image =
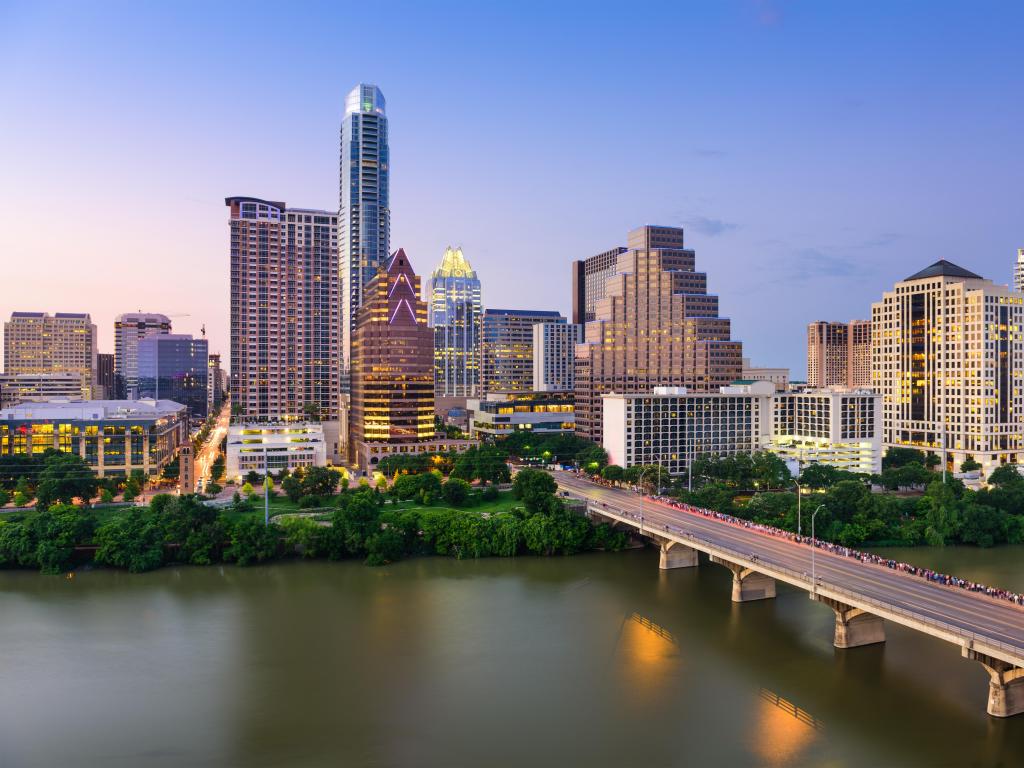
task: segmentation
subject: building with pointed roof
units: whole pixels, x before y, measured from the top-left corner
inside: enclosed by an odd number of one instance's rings
[[[480,280],[460,248],[449,247],[445,251],[440,266],[432,273],[429,314],[429,322],[434,334],[434,365],[435,397],[474,397],[479,386],[482,303]]]
[[[1002,463],[1024,463],[1024,293],[997,284],[943,259],[898,283],[872,306],[871,356],[872,386],[882,394],[882,436],[885,447],[914,447],[938,456],[949,471],[957,471],[968,458],[979,463],[985,476]]]

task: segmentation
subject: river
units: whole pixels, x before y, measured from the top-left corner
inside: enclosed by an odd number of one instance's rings
[[[980,665],[961,659],[955,646],[889,624],[886,644],[838,652],[832,646],[833,612],[783,584],[776,600],[738,605],[730,603],[730,575],[718,565],[659,573],[655,550],[561,558],[464,561],[428,557],[377,569],[354,563],[294,563],[254,568],[171,568],[136,576],[105,570],[81,571],[73,579],[0,571],[0,767],[73,766],[575,766],[627,768],[634,766],[1024,766],[1024,716],[999,721],[985,715],[987,676]],[[988,550],[885,550],[894,556],[1016,589],[1024,589],[1024,547]]]

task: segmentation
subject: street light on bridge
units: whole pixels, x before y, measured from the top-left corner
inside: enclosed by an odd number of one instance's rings
[[[812,519],[811,523],[812,527],[812,551],[811,555],[812,565],[812,585],[811,598],[813,599],[816,594],[816,590],[817,584],[816,579],[815,556],[816,548],[815,525],[815,520],[817,513],[826,506],[822,504],[817,507],[812,515]]]

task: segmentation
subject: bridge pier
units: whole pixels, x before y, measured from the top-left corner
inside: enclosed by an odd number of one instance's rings
[[[989,693],[987,711],[989,715],[997,717],[1008,717],[1024,713],[1024,669],[966,647],[963,648],[963,657],[980,662],[990,675]]]
[[[835,613],[834,647],[844,649],[885,642],[885,632],[883,619],[878,616],[829,598],[812,595],[812,599],[816,599],[832,608]]]
[[[674,541],[662,540],[660,544],[660,551],[659,568],[663,570],[692,567],[698,566],[698,551]]]
[[[712,555],[711,561],[724,566],[733,572],[732,602],[745,602],[776,597],[776,585],[774,579],[754,570]]]

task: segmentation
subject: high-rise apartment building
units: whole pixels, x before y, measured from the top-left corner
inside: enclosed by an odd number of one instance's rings
[[[894,285],[872,308],[872,386],[883,395],[883,444],[887,447],[916,447],[946,458],[949,468],[957,470],[968,457],[980,463],[986,476],[1001,463],[1024,463],[1024,294],[995,283],[943,259]]]
[[[115,359],[114,363],[115,381],[119,397],[134,399],[138,398],[138,344],[140,340],[152,334],[169,334],[171,330],[171,320],[167,316],[160,314],[138,312],[121,314],[115,320]]]
[[[476,394],[480,378],[480,355],[482,312],[480,281],[460,248],[448,247],[445,252],[440,265],[432,274],[429,313],[429,321],[434,333],[435,397],[469,397]]]
[[[1014,288],[1019,292],[1024,292],[1024,248],[1019,248],[1017,251],[1017,258],[1014,271]]]
[[[855,320],[848,323],[840,322],[816,321],[808,324],[807,383],[809,387],[821,388],[834,386],[865,387],[871,385],[871,320]]]
[[[575,345],[581,341],[582,326],[574,323],[570,324],[563,321],[536,323],[533,327],[533,390],[537,392],[572,392],[574,388],[574,361]]]
[[[138,342],[138,397],[142,398],[170,400],[188,406],[190,416],[194,419],[205,419],[208,414],[208,343],[206,339],[196,339],[186,334],[152,334]]]
[[[4,372],[11,375],[30,374],[77,373],[81,378],[81,398],[87,400],[91,398],[96,365],[97,345],[96,327],[87,313],[70,313],[14,312],[4,326]]]
[[[250,421],[318,419],[335,423],[339,422],[341,332],[340,291],[337,258],[337,214],[322,210],[288,208],[285,203],[246,197],[228,197],[225,201],[229,209],[231,276],[231,397],[242,418]],[[340,437],[334,435],[327,448],[333,456],[341,450]]]
[[[210,353],[208,356],[208,369],[207,392],[208,413],[213,414],[220,408],[223,399],[223,386],[221,364],[221,355],[218,353]]]
[[[484,393],[513,392],[528,392],[533,390],[534,362],[534,345],[533,326],[538,323],[566,323],[566,319],[556,311],[504,309],[486,309],[483,318],[483,334],[481,350],[481,388]]]
[[[630,394],[650,392],[655,386],[685,386],[694,392],[713,392],[739,378],[742,370],[742,343],[731,339],[730,319],[719,316],[718,297],[707,293],[707,274],[695,271],[695,252],[684,248],[682,228],[646,226],[629,233],[628,249],[617,257],[615,273],[604,282],[603,297],[595,303],[595,319],[585,325],[584,342],[575,349],[576,432],[598,443],[602,438],[602,395],[609,392]]]
[[[572,271],[573,296],[572,323],[580,325],[595,319],[596,303],[603,298],[607,279],[615,275],[618,257],[628,249],[620,246],[590,257],[573,262]]]
[[[110,400],[119,398],[116,382],[114,353],[97,353],[96,371],[94,385],[94,396],[98,399],[105,399]]]
[[[368,285],[359,311],[353,347],[351,374],[352,389],[350,419],[351,445],[358,465],[366,467],[368,455],[378,452],[379,445],[402,445],[430,439],[434,436],[434,380],[433,331],[428,327],[426,303],[420,298],[420,282],[403,250],[399,249]]]
[[[345,112],[340,131],[340,159],[339,240],[341,272],[343,370],[348,373],[357,314],[366,287],[388,260],[390,243],[389,174],[388,124],[385,108],[385,100],[379,88],[373,85],[359,84],[346,97]]]

